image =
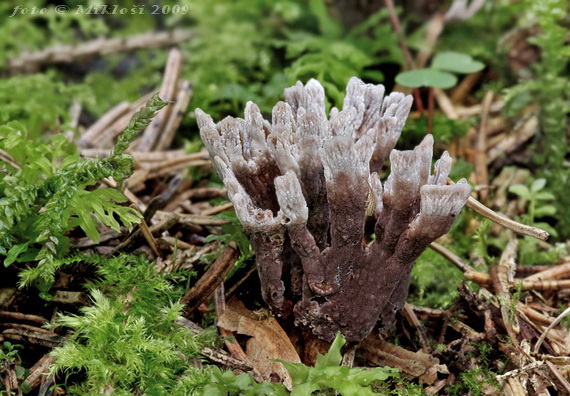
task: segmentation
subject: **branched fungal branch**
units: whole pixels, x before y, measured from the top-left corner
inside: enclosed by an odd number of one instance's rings
[[[332,109],[328,120],[325,111],[323,86],[316,80],[285,89],[285,102],[278,102],[273,110],[271,123],[263,119],[258,107],[250,101],[246,106],[244,119],[227,117],[216,125],[210,116],[196,109],[202,138],[211,155],[215,169],[223,180],[244,229],[250,232],[265,301],[277,312],[283,311],[287,301],[293,303],[296,324],[310,327],[318,337],[331,341],[339,329],[350,342],[360,342],[378,323],[384,332],[392,325],[407,296],[411,270],[415,260],[433,241],[448,231],[470,194],[470,186],[463,179],[454,185],[446,185],[452,161],[447,152],[436,162],[434,172],[430,172],[432,156],[433,139],[430,134],[412,151],[394,150],[412,103],[412,97],[395,92],[384,98],[384,86],[367,84],[353,77],[349,82],[342,110]],[[388,156],[392,171],[382,187],[378,174]],[[365,228],[367,221],[374,222],[375,239],[367,244]]]

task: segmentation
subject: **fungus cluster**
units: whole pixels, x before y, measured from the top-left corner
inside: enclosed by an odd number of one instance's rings
[[[446,151],[431,170],[433,139],[429,134],[413,151],[394,150],[411,107],[412,98],[401,93],[384,96],[384,86],[365,83],[354,77],[348,83],[342,110],[334,108],[326,116],[324,89],[318,81],[314,80],[285,89],[285,102],[280,102],[273,108],[271,124],[263,118],[258,107],[250,101],[246,106],[244,119],[228,117],[215,125],[211,117],[200,110],[196,110],[202,138],[211,156],[213,165],[227,187],[228,195],[245,230],[250,233],[264,300],[277,313],[292,305],[296,324],[308,327],[320,338],[331,341],[339,329],[349,342],[361,342],[377,324],[383,332],[392,325],[407,296],[411,272],[415,259],[436,239],[448,231],[470,195],[470,187],[464,179],[453,185],[446,185],[452,161]],[[385,182],[381,183],[379,173],[388,157],[391,170]]]

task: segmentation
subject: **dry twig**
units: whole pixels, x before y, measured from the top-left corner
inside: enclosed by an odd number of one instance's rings
[[[239,257],[239,253],[237,249],[237,245],[232,241],[222,252],[220,256],[216,259],[212,265],[206,272],[186,294],[181,298],[180,303],[184,305],[184,311],[186,315],[193,311],[210,297],[218,285],[222,282],[233,266]]]
[[[528,235],[543,241],[548,239],[549,233],[541,229],[520,223],[508,218],[490,209],[472,197],[469,197],[466,205],[474,211],[496,223],[519,234]],[[448,178],[448,184],[453,184],[455,183]]]
[[[182,69],[183,58],[180,50],[173,48],[169,54],[160,92],[161,99],[167,101],[174,101],[177,95],[178,82]],[[158,112],[141,136],[140,140],[136,146],[136,151],[150,151],[154,149],[169,118],[173,105],[170,103]]]
[[[487,132],[487,125],[489,117],[490,107],[494,97],[493,91],[488,91],[482,103],[483,109],[482,107],[481,119],[476,142],[476,148],[474,154],[474,163],[476,184],[486,186],[489,184],[489,176],[487,166],[486,150]],[[479,192],[479,197],[481,201],[488,204],[488,189],[484,189]]]
[[[171,31],[159,32],[152,32],[120,38],[109,38],[101,37],[92,41],[84,42],[74,45],[59,45],[36,52],[24,51],[17,57],[8,61],[8,68],[11,73],[35,72],[42,64],[70,63],[76,60],[89,57],[106,55],[136,50],[163,47],[191,39],[194,35],[192,30],[175,29]]]

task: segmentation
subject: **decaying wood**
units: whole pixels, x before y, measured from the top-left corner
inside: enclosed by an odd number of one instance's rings
[[[173,44],[191,39],[194,35],[192,30],[174,29],[169,31],[159,32],[152,32],[120,38],[109,38],[101,37],[95,40],[74,45],[59,45],[36,52],[24,51],[19,56],[8,61],[8,68],[11,73],[34,72],[42,65],[48,64],[65,63],[70,63],[74,61],[88,57],[99,56],[131,51],[139,49],[148,49],[168,46]]]
[[[535,290],[539,291],[570,289],[570,279],[561,280],[529,281],[523,279],[515,278],[513,282],[513,286],[520,286],[521,290]],[[488,286],[492,285],[492,280],[489,274],[476,271],[468,271],[464,274],[466,279],[473,281],[481,285]]]
[[[487,134],[487,125],[489,117],[490,109],[494,96],[493,91],[488,91],[482,103],[483,109],[482,107],[481,119],[477,135],[476,145],[474,153],[475,177],[477,185],[487,186],[489,183],[489,174],[487,166],[486,150]],[[484,189],[479,192],[479,198],[483,203],[488,204],[488,189]]]
[[[80,147],[91,147],[100,135],[111,125],[131,111],[131,104],[127,102],[122,102],[112,108],[87,129],[81,136],[78,143]]]
[[[241,285],[249,279],[257,270],[255,266],[252,266],[244,276],[240,279],[231,287],[226,291],[226,298],[232,297],[234,293],[239,289]]]
[[[169,213],[158,223],[154,225],[149,228],[150,234],[153,236],[158,236],[163,232],[169,229],[177,223],[179,222],[180,218],[176,213]],[[132,247],[144,237],[143,232],[139,229],[137,229],[124,241],[113,250],[118,251],[134,249]]]
[[[466,302],[469,308],[479,316],[483,316],[484,320],[484,327],[486,338],[491,341],[494,340],[497,335],[496,323],[495,320],[496,316],[491,312],[491,306],[479,298],[476,294],[472,292],[466,284],[464,283],[459,285],[458,289],[461,299]],[[500,315],[499,311],[496,315]]]
[[[31,390],[37,388],[40,384],[42,380],[47,374],[51,366],[55,361],[55,357],[48,354],[46,354],[39,360],[30,368],[28,377],[25,380],[28,384]]]
[[[217,226],[229,223],[229,221],[221,219],[216,219],[211,216],[199,215],[195,215],[183,213],[179,213],[179,222],[183,224],[186,223],[193,225]],[[158,211],[157,216],[161,218],[169,215],[169,212]]]
[[[481,77],[483,71],[479,71],[466,75],[461,81],[452,91],[450,99],[453,104],[457,104],[462,103],[465,98],[472,90],[472,89],[477,83]]]
[[[233,209],[233,203],[229,202],[222,205],[221,205],[202,211],[202,215],[208,216],[212,216],[220,213],[226,211]]]
[[[552,267],[548,267],[542,271],[536,273],[528,276],[523,280],[527,281],[543,281],[555,279],[560,279],[570,275],[570,262],[566,262]]]
[[[355,358],[356,356],[356,350],[358,349],[358,345],[353,345],[348,347],[346,351],[344,353],[342,358],[341,365],[344,366],[351,368],[353,367]]]
[[[425,353],[430,353],[431,349],[427,335],[423,326],[420,322],[414,311],[410,305],[406,303],[402,311],[404,316],[408,322],[418,333],[419,338],[422,346],[422,351]]]
[[[452,120],[456,120],[460,117],[455,107],[449,98],[443,90],[436,88],[432,88],[435,95],[435,98],[440,108],[448,118]]]
[[[221,364],[228,367],[248,372],[253,370],[253,366],[249,363],[245,361],[238,359],[234,358],[223,351],[215,350],[209,347],[205,347],[201,349],[200,353],[204,356],[213,361]]]
[[[193,166],[198,166],[209,165],[210,161],[207,159],[195,159],[182,158],[173,160],[149,172],[146,178],[149,179],[166,176],[173,174],[186,169]]]
[[[48,320],[43,317],[38,315],[21,313],[21,312],[0,311],[0,318],[7,319],[11,319],[25,321],[33,322],[44,325]]]
[[[202,347],[199,352],[206,358],[230,368],[252,373],[252,375],[256,375],[260,379],[260,374],[255,372],[253,366],[246,360],[248,359],[242,360],[231,356],[226,352],[222,350],[218,350],[208,347]],[[185,318],[181,318],[176,322],[185,328],[194,335],[199,334],[203,329],[193,322]]]
[[[99,243],[104,243],[115,239],[123,237],[123,233],[110,229],[100,232]],[[94,246],[98,244],[93,241],[88,237],[84,237],[74,242],[74,246],[81,248],[86,248]]]
[[[169,148],[174,138],[175,133],[179,126],[190,101],[192,94],[192,88],[190,82],[185,80],[179,83],[177,91],[177,95],[175,99],[175,103],[172,109],[171,114],[167,121],[165,126],[156,143],[154,149],[157,150],[163,150]]]
[[[398,15],[395,10],[395,8],[393,0],[384,0],[384,3],[388,11],[389,11],[390,21],[395,32],[399,39],[399,43],[403,53],[406,64],[407,70],[414,70],[414,61],[412,57],[403,32],[402,31]],[[413,89],[414,100],[416,104],[417,108],[420,113],[423,113],[424,107],[421,97],[420,92],[418,88]]]
[[[440,318],[445,316],[449,313],[446,310],[430,308],[412,305],[410,303],[410,306],[416,314],[420,319],[425,320],[429,318]]]
[[[566,394],[570,394],[570,384],[559,372],[556,367],[551,362],[547,361],[545,362],[547,366],[553,374],[559,384],[562,385],[563,389],[564,389]]]
[[[170,50],[167,62],[162,84],[160,91],[160,96],[162,100],[168,101],[172,101],[177,97],[178,82],[182,69],[183,58],[182,53],[179,49],[174,48]],[[154,149],[158,142],[172,111],[173,105],[174,104],[170,103],[161,109],[148,126],[143,133],[139,141],[134,143],[136,151],[150,151]]]
[[[21,328],[15,329],[7,329],[2,332],[2,336],[7,339],[9,339],[17,341],[26,342],[51,348],[55,347],[59,345],[63,342],[64,338],[52,332],[45,333],[44,331],[32,330]]]
[[[82,133],[77,145],[81,148],[81,154],[84,156],[101,156],[103,157],[108,155],[113,145],[113,141],[127,126],[134,114],[144,107],[155,92],[150,92],[131,104],[120,104],[112,108],[96,122]]]
[[[125,152],[132,157],[136,164],[148,164],[147,167],[156,166],[156,162],[166,161],[166,160],[189,155],[196,155],[200,153],[187,154],[186,150],[180,149],[165,150],[161,151],[141,152],[133,151],[129,149]],[[100,157],[102,158],[107,157],[110,153],[112,149],[100,148],[82,148],[79,152],[83,157],[92,158]]]
[[[570,308],[568,308],[563,312],[554,320],[548,326],[541,335],[537,342],[536,343],[534,348],[534,352],[537,353],[540,349],[541,346],[549,332],[562,321],[562,320],[570,315]]]
[[[182,298],[180,303],[184,305],[184,311],[186,315],[193,311],[210,297],[216,288],[224,279],[235,263],[239,256],[236,243],[231,242],[222,252],[212,265],[206,272]]]
[[[513,282],[516,266],[515,260],[517,252],[518,244],[517,240],[511,232],[509,234],[509,241],[500,259],[497,270],[497,281],[494,285],[500,306],[502,318],[513,343],[518,347],[517,335],[520,331],[520,327],[517,315],[513,309],[511,304],[512,298],[509,289]]]
[[[430,248],[439,253],[451,262],[457,267],[464,272],[475,273],[473,272],[477,272],[465,261],[445,247],[435,242],[430,243]]]
[[[538,123],[538,116],[532,116],[523,123],[521,127],[502,140],[494,147],[487,151],[487,164],[491,163],[503,153],[509,153],[515,150],[536,134]]]
[[[503,384],[503,389],[505,396],[525,396],[527,395],[526,391],[521,383],[518,378],[511,377],[506,380],[506,383]]]
[[[510,186],[518,184],[524,184],[529,176],[529,171],[525,169],[520,169],[509,167],[503,169],[499,175],[495,177],[491,185],[492,188],[495,192],[493,202],[495,208],[502,208],[506,207],[508,190]]]
[[[157,243],[152,234],[150,230],[144,217],[143,217],[138,225],[140,231],[152,250],[156,257],[160,257],[160,253],[158,249]],[[139,210],[137,206],[131,203],[130,207],[136,209],[134,210]]]
[[[468,107],[456,107],[456,110],[460,118],[462,119],[474,116],[481,114],[482,108],[482,104],[478,104]],[[498,100],[491,104],[490,109],[489,109],[491,113],[495,113],[500,111],[504,107],[505,103],[503,100]]]
[[[432,384],[437,380],[438,373],[448,374],[448,370],[445,364],[440,364],[439,359],[423,352],[413,352],[387,342],[382,340],[375,335],[371,335],[362,343],[359,351],[365,359],[377,366],[386,366],[399,368],[401,373],[407,378],[418,378],[421,383]]]
[[[15,369],[15,363],[8,360],[1,361],[0,370],[0,380],[3,386],[4,390],[7,394],[11,395],[22,396],[22,391],[19,385]]]
[[[168,182],[168,186],[163,192],[156,196],[152,198],[143,214],[144,220],[148,223],[152,222],[154,216],[158,210],[163,208],[172,197],[176,194],[178,190],[183,184],[183,177],[174,177]]]

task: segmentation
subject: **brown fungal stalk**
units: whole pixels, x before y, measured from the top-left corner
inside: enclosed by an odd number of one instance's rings
[[[411,272],[415,259],[436,239],[447,232],[467,200],[471,189],[464,179],[453,185],[446,185],[452,160],[445,152],[431,173],[433,139],[430,134],[412,151],[394,150],[411,107],[412,98],[401,93],[393,93],[384,97],[384,86],[367,84],[354,77],[349,81],[342,111],[332,108],[328,119],[325,112],[323,87],[315,80],[286,89],[284,102],[277,103],[273,110],[271,123],[263,119],[258,107],[250,101],[246,106],[244,119],[227,117],[216,125],[208,115],[197,109],[199,128],[215,168],[227,187],[229,197],[245,230],[250,232],[265,301],[276,313],[281,311],[287,299],[293,303],[296,323],[310,328],[320,338],[331,341],[339,329],[350,343],[364,340],[377,323],[384,332],[392,325],[407,296]],[[378,173],[388,157],[391,165],[390,174],[382,186]],[[365,230],[366,221],[373,221],[375,238],[371,241]]]

